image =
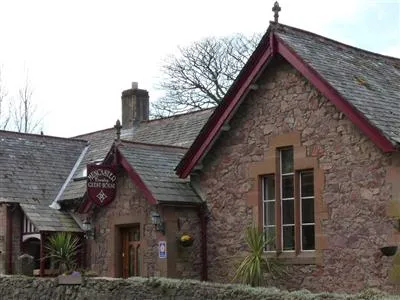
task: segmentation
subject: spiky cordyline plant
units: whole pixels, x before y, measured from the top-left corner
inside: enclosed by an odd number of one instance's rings
[[[79,238],[75,236],[75,237],[70,233],[62,232],[58,232],[48,238],[48,245],[47,243],[46,248],[50,254],[46,257],[52,258],[55,263],[58,264],[59,270],[60,273],[72,271],[76,266],[76,258],[80,246],[79,243]]]
[[[245,239],[249,248],[250,252],[243,260],[240,264],[234,276],[233,281],[238,281],[244,284],[248,284],[252,286],[261,286],[263,283],[264,273],[270,273],[273,275],[278,275],[283,272],[282,265],[274,258],[267,258],[264,252],[265,245],[275,242],[273,237],[266,239],[265,234],[259,231],[255,225],[246,228]]]

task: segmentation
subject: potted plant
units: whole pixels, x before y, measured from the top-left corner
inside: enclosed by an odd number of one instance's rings
[[[82,284],[82,277],[80,273],[73,270],[76,268],[76,259],[80,245],[78,237],[74,236],[70,233],[62,232],[58,232],[48,238],[48,242],[46,248],[49,254],[48,254],[47,258],[50,258],[55,264],[58,268],[58,273],[62,275],[58,275],[58,284]]]
[[[194,240],[192,236],[186,233],[185,233],[179,237],[179,244],[183,247],[189,247],[193,245]]]

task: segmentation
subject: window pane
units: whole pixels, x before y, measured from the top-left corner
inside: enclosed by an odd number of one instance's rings
[[[264,205],[264,210],[265,208],[264,215],[264,225],[275,225],[275,202],[265,202]]]
[[[286,176],[282,176],[282,197],[283,199],[288,198],[293,198],[294,192],[294,176],[292,175],[288,175]]]
[[[294,226],[284,226],[283,229],[283,250],[294,250]]]
[[[264,177],[264,194],[263,199],[266,200],[271,200],[275,199],[275,184],[274,175],[269,175]]]
[[[283,224],[294,224],[294,200],[285,200],[283,202],[282,200],[282,205],[283,213],[282,211],[283,219]]]
[[[315,248],[315,236],[314,225],[303,225],[302,228],[302,246],[303,250],[314,250]]]
[[[314,223],[314,199],[312,198],[308,198],[310,199],[302,199],[302,204],[301,202],[302,210],[302,223]]]
[[[312,171],[310,172],[302,172],[301,175],[301,196],[303,197],[314,196],[314,190],[313,173]]]
[[[293,171],[293,148],[289,148],[287,149],[282,149],[280,152],[281,156],[282,174],[288,173],[292,173]]]
[[[272,251],[276,250],[275,228],[276,227],[267,227],[269,228],[265,228],[264,233],[265,231],[265,239],[266,243],[265,247],[265,251]]]

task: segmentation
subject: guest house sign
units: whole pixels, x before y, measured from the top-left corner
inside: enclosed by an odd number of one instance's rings
[[[92,164],[88,164],[87,167],[87,193],[89,198],[99,206],[105,206],[114,200],[116,193],[116,176],[115,169],[111,166],[100,165]]]

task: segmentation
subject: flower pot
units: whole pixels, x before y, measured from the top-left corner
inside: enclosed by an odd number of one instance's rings
[[[380,248],[381,251],[384,256],[392,256],[396,254],[397,250],[397,246],[388,246]]]
[[[179,242],[182,247],[189,247],[193,245],[194,240],[192,239],[188,240],[186,240],[184,241],[180,240]]]
[[[194,240],[190,234],[184,233],[184,234],[179,237],[181,238],[178,238],[178,242],[180,246],[185,247],[193,246],[192,245]]]

